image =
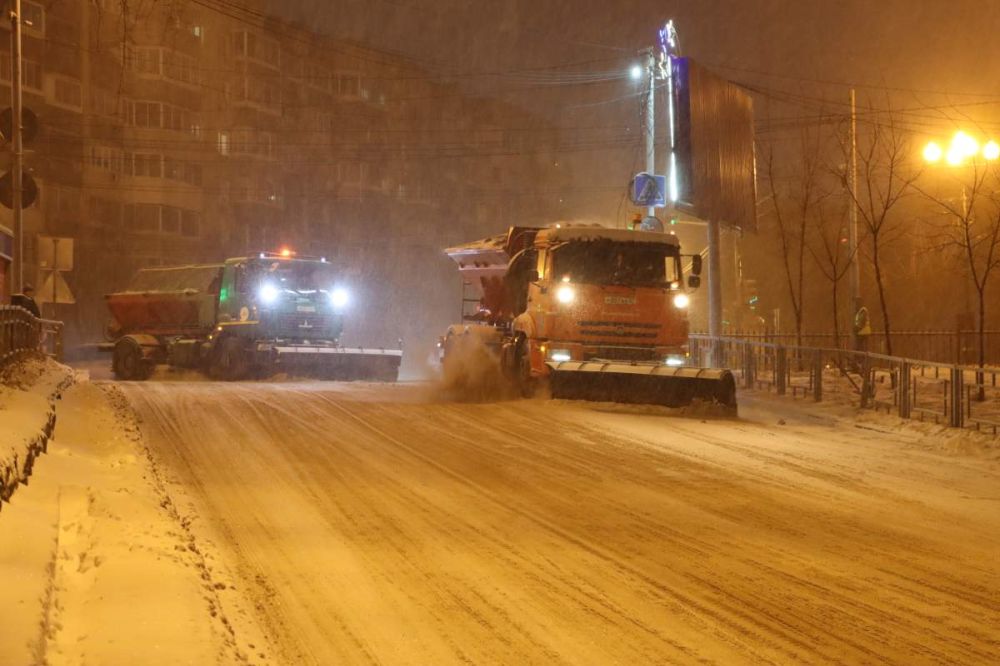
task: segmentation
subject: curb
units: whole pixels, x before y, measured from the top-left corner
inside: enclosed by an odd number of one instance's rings
[[[48,400],[49,406],[46,421],[40,433],[26,443],[23,462],[20,458],[20,452],[15,452],[11,460],[4,462],[0,462],[0,512],[4,502],[9,502],[17,488],[22,484],[27,485],[28,480],[31,475],[36,458],[47,451],[48,444],[54,432],[56,424],[56,402],[61,399],[63,392],[76,382],[75,376],[72,372],[57,385]]]

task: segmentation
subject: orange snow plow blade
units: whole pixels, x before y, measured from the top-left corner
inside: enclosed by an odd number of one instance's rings
[[[730,370],[687,367],[673,367],[655,363],[629,363],[593,360],[595,361],[580,361],[546,362],[551,370],[550,385],[553,398],[638,404],[651,404],[672,407],[682,407],[697,401],[716,404],[730,410],[736,410],[736,391],[735,380]]]

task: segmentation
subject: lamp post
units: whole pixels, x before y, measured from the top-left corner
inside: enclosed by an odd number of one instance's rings
[[[946,148],[932,140],[923,147],[922,156],[925,162],[932,165],[941,164],[949,168],[960,168],[968,166],[975,166],[983,162],[990,163],[1000,159],[1000,145],[994,140],[989,140],[982,144],[971,135],[963,131],[957,131]],[[961,206],[962,224],[967,225],[971,224],[973,211],[969,209],[968,190],[966,183],[963,180]],[[979,387],[979,401],[984,399],[982,372],[977,372],[977,383]],[[980,319],[978,323],[981,337],[985,324],[982,320],[982,294],[980,291]],[[961,326],[958,327],[959,362],[961,362]],[[979,339],[980,353],[979,366],[983,364],[982,351],[983,340]],[[965,308],[969,311],[969,290],[965,288],[966,301]],[[976,280],[974,267],[970,266],[973,278]],[[982,285],[976,284],[977,289],[982,289]]]

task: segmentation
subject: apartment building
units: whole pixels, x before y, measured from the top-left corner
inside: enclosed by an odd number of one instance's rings
[[[218,11],[188,2],[143,4],[137,8],[108,0],[24,0],[24,104],[39,116],[41,131],[26,155],[26,165],[40,185],[40,199],[25,212],[26,279],[37,282],[36,240],[40,234],[74,239],[75,267],[65,276],[78,303],[58,308],[75,341],[95,340],[106,321],[102,294],[121,287],[139,267],[207,261],[284,246],[342,263],[368,302],[382,304],[355,318],[356,336],[391,342],[419,319],[428,327],[449,306],[427,278],[447,279],[439,248],[511,224],[549,221],[559,216],[558,189],[568,181],[565,169],[557,169],[558,133],[527,112],[492,100],[471,97],[407,59],[326,37],[256,12]],[[0,36],[0,96],[9,95],[10,59],[6,36]],[[440,303],[435,307],[421,306],[422,297]],[[4,210],[0,224],[11,226]]]

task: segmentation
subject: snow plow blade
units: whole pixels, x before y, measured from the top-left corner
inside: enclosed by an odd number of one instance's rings
[[[320,376],[325,379],[393,382],[397,380],[403,352],[399,349],[355,348],[327,346],[293,345],[283,345],[272,348],[277,355],[277,363],[278,367],[289,372]]]
[[[732,411],[736,410],[736,393],[735,380],[730,370],[686,367],[674,367],[653,363],[628,363],[596,361],[568,361],[547,363],[551,370],[550,385],[553,398],[638,404],[652,404],[673,407],[682,407],[697,401],[713,403]]]

